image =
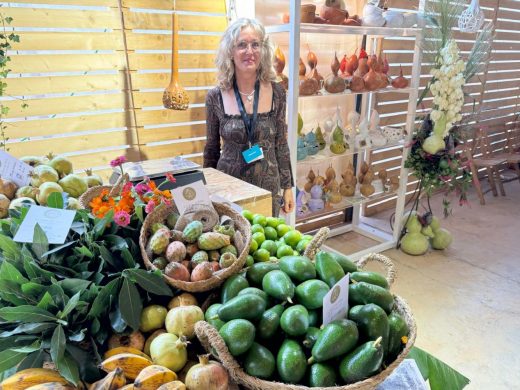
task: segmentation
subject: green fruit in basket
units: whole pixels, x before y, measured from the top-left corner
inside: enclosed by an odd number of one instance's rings
[[[253,257],[256,263],[257,262],[265,262],[269,261],[270,257],[270,253],[268,250],[264,249],[260,248],[262,249],[259,249],[253,253]]]
[[[389,333],[389,325],[388,318],[384,310],[375,304],[369,304],[359,307],[355,306],[349,313],[349,317],[357,324],[361,338],[365,340],[374,340],[381,336],[382,338],[381,345],[384,352],[388,351]]]
[[[274,356],[270,350],[259,344],[254,342],[245,357],[244,364],[244,369],[249,375],[263,379],[267,379],[271,378],[274,372],[276,364]]]
[[[170,229],[165,225],[157,222],[153,224],[151,229],[152,233],[154,233],[158,230],[162,228],[166,229]]]
[[[285,222],[285,220],[282,221],[275,217],[268,217],[266,218],[267,226],[270,227],[275,228],[282,223],[286,223]]]
[[[350,260],[345,256],[335,253],[329,253],[330,256],[341,266],[345,273],[354,272],[358,271],[358,268],[356,264]]]
[[[306,357],[300,344],[294,340],[286,339],[282,344],[278,352],[276,361],[278,373],[283,382],[297,384],[304,378],[307,367]]]
[[[316,276],[316,271],[314,265],[307,257],[301,256],[283,256],[280,261],[280,269],[288,275],[294,280],[301,282],[311,279],[314,279]]]
[[[269,299],[268,295],[265,292],[258,288],[253,287],[249,287],[240,291],[238,295],[241,296],[239,295],[251,294],[256,295],[260,297],[265,300],[266,303],[266,305]]]
[[[216,328],[218,331],[225,323],[225,322],[219,319],[215,319],[214,317],[218,315],[218,309],[223,305],[219,303],[217,303],[212,305],[206,310],[205,315],[205,321]]]
[[[303,253],[309,244],[311,240],[303,239],[299,241],[296,247],[296,251],[300,253]]]
[[[235,234],[235,230],[233,226],[229,225],[216,225],[213,229],[213,231],[219,233],[224,234],[230,237],[231,238],[233,238]]]
[[[220,233],[212,232],[208,232],[200,235],[197,240],[199,248],[203,250],[214,250],[219,249],[225,246],[230,245],[230,237],[226,235]]]
[[[242,295],[238,295],[225,303],[218,309],[218,318],[224,321],[228,321],[236,319],[245,319],[255,321],[261,318],[262,315],[266,308],[266,300],[257,295],[251,294],[246,294]]]
[[[321,331],[319,328],[311,326],[310,325],[305,335],[305,337],[302,343],[304,347],[308,349],[312,349]]]
[[[257,286],[262,286],[262,282],[264,277],[268,272],[279,269],[278,263],[272,262],[266,262],[264,263],[256,263],[251,266],[247,271],[246,275],[247,279],[252,285]]]
[[[155,254],[159,255],[164,253],[169,243],[170,238],[171,234],[168,229],[160,229],[152,235],[149,241],[148,246],[151,251]]]
[[[376,285],[388,289],[389,287],[388,283],[385,277],[380,274],[375,272],[365,271],[357,271],[350,274],[350,280],[358,282],[362,282],[361,281]]]
[[[180,216],[177,213],[173,212],[169,214],[166,220],[166,224],[170,229],[174,229],[177,222]]]
[[[201,263],[209,261],[209,257],[207,252],[200,250],[202,251],[197,251],[191,258],[192,265],[195,267],[197,265]]]
[[[252,239],[254,240],[260,245],[265,241],[265,237],[264,233],[258,232],[252,234]]]
[[[287,232],[283,237],[286,244],[291,246],[294,250],[302,237],[302,235],[299,231],[295,230],[290,230],[292,231]]]
[[[247,210],[242,210],[242,216],[248,220],[250,222],[254,221],[253,220],[253,213],[251,211]]]
[[[163,257],[156,257],[152,262],[153,265],[157,268],[163,271],[168,263],[168,260],[167,260]]]
[[[312,327],[320,327],[322,323],[321,316],[321,310],[309,310],[309,326]]]
[[[392,311],[394,304],[394,299],[391,293],[386,289],[382,287],[364,282],[360,282],[349,285],[349,305],[353,305],[374,303],[384,309],[386,313],[390,313]]]
[[[226,252],[221,255],[219,262],[220,269],[223,269],[231,267],[237,260],[237,258],[233,253],[229,252]]]
[[[251,239],[249,253],[252,254],[257,250],[259,246],[255,239]]]
[[[182,235],[182,240],[188,243],[195,243],[203,233],[203,224],[199,221],[191,221],[184,229]]]
[[[269,272],[263,277],[262,282],[262,289],[269,295],[273,297],[282,301],[288,301],[292,303],[292,299],[294,295],[295,286],[287,274],[280,270],[274,270]]]
[[[209,261],[219,261],[220,257],[220,252],[217,250],[212,250],[208,251],[208,257]]]
[[[237,248],[233,245],[228,245],[220,249],[220,254],[228,253],[232,253],[233,255],[238,257],[238,253]]]
[[[274,227],[266,226],[264,230],[264,234],[267,240],[269,240],[276,241],[278,238],[278,234],[275,228]]]
[[[228,322],[221,327],[219,331],[220,334],[224,340],[230,352],[234,356],[238,356],[248,351],[251,347],[254,341],[255,335],[255,327],[250,321],[243,319],[236,319]]]
[[[337,380],[337,376],[334,368],[329,365],[321,363],[316,363],[311,366],[309,373],[309,387],[330,387],[335,386]]]
[[[292,256],[294,252],[292,248],[288,245],[287,245],[282,241],[279,242],[281,243],[277,250],[276,256],[280,259],[286,256]]]
[[[409,328],[406,322],[399,313],[394,311],[388,316],[389,332],[388,348],[387,361],[392,362],[398,356],[402,349],[405,342],[403,342],[403,337],[408,336],[409,332]]]
[[[291,231],[291,227],[290,227],[284,223],[283,223],[279,225],[278,225],[276,229],[278,234],[278,237],[283,237],[284,235],[290,231]]]
[[[312,349],[312,357],[308,359],[309,364],[316,362],[323,362],[333,358],[341,356],[350,351],[356,346],[359,338],[359,333],[356,324],[352,321],[346,320],[336,322],[332,322],[326,325],[321,331]]]
[[[88,187],[87,183],[82,176],[74,174],[68,174],[60,180],[58,182],[63,189],[63,191],[68,193],[71,197],[79,198],[83,193],[87,191]]]
[[[270,255],[271,256],[275,256],[277,251],[277,246],[275,242],[271,240],[265,240],[260,246],[260,248],[269,251]]]
[[[339,366],[340,377],[347,383],[353,383],[369,377],[376,373],[380,369],[383,358],[383,350],[381,344],[381,338],[374,341],[369,341],[361,345],[342,359]]]
[[[264,227],[267,226],[267,220],[265,216],[260,214],[255,214],[253,217],[253,224],[258,224]]]
[[[240,291],[250,286],[246,278],[241,274],[235,274],[228,278],[224,283],[221,290],[221,302],[224,303],[228,302],[231,299],[237,296]]]
[[[285,333],[290,336],[295,337],[305,335],[309,327],[309,323],[308,312],[304,306],[300,305],[295,305],[286,309],[283,313],[280,320],[280,326]]]
[[[300,303],[308,309],[311,310],[322,308],[323,304],[323,300],[326,295],[330,289],[328,285],[324,282],[320,280],[315,279],[311,279],[304,282],[297,286],[295,290],[295,294],[298,301]]]
[[[278,304],[265,311],[262,315],[262,317],[259,322],[257,328],[258,335],[260,338],[268,340],[276,333],[279,327],[281,317],[284,311],[284,305]]]
[[[253,256],[249,255],[247,255],[246,260],[246,266],[249,267],[253,265],[254,264],[254,260]]]
[[[332,257],[329,253],[325,252],[319,252],[316,256],[315,261],[315,265],[317,273],[320,279],[326,283],[332,288],[335,284],[345,276],[343,269]]]
[[[251,233],[253,234],[258,232],[263,233],[265,232],[264,227],[258,224],[253,224],[251,227]]]

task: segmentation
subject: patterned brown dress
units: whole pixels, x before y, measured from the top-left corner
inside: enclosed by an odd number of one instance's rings
[[[271,192],[273,201],[272,210],[273,216],[278,216],[280,208],[281,199],[280,190],[292,188],[294,184],[291,167],[289,150],[287,142],[287,126],[285,121],[286,105],[285,89],[277,83],[272,83],[273,94],[271,111],[258,114],[257,124],[254,133],[254,143],[263,148],[264,159],[248,164],[243,159],[242,152],[248,148],[247,133],[241,115],[229,115],[225,113],[221,90],[217,86],[209,91],[206,98],[207,141],[204,152],[204,167],[211,167]],[[221,138],[223,142],[222,153],[220,142]]]

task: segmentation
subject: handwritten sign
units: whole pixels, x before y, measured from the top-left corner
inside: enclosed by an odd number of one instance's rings
[[[347,274],[331,288],[323,300],[323,325],[326,325],[334,320],[341,319],[346,317],[349,309],[348,299],[349,295],[349,284],[350,274]]]
[[[53,244],[63,244],[65,241],[76,213],[74,210],[65,210],[32,205],[29,209],[13,240],[19,242],[25,242],[30,243],[34,242],[34,230],[36,223],[40,226],[47,236],[48,243]]]
[[[10,180],[14,182],[18,187],[25,186],[29,184],[31,179],[29,175],[33,170],[33,169],[30,165],[23,162],[6,152],[0,150],[0,174],[2,178]]]

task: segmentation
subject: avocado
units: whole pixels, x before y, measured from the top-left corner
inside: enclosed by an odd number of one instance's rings
[[[301,305],[295,305],[286,309],[283,313],[280,320],[280,326],[287,335],[295,337],[304,335],[307,331],[309,326],[308,310],[303,306]]]
[[[256,330],[254,326],[250,321],[242,319],[234,319],[223,325],[219,331],[220,334],[224,340],[230,352],[233,356],[237,356],[247,352],[254,342]]]
[[[247,374],[256,377],[263,379],[270,379],[274,372],[276,364],[274,356],[271,351],[258,343],[254,342],[245,356],[244,364],[244,368]]]
[[[343,269],[333,258],[329,253],[325,252],[319,252],[316,256],[315,261],[315,265],[317,273],[320,279],[326,283],[331,288],[340,280],[346,275]]]
[[[358,271],[358,269],[357,265],[345,256],[340,254],[334,253],[330,253],[330,254],[335,261],[341,266],[345,273],[350,273]]]
[[[254,287],[247,287],[239,292],[238,295],[252,294],[255,295],[259,296],[262,298],[268,303],[269,298],[267,294],[262,290],[258,288]]]
[[[347,320],[343,320],[339,321],[334,321],[326,325],[321,331],[312,349],[312,356],[308,359],[309,364],[316,362],[322,362],[347,353],[354,348],[357,343],[359,336],[358,330],[356,325],[353,321]]]
[[[362,340],[366,341],[375,340],[380,337],[382,337],[381,345],[385,354],[388,350],[389,332],[389,323],[387,315],[383,309],[377,305],[373,304],[362,305],[356,312],[351,309],[350,317],[357,325]],[[353,309],[358,307],[356,305]]]
[[[375,272],[365,271],[360,271],[356,272],[352,272],[349,279],[358,282],[365,282],[377,285],[386,289],[390,288],[388,282],[384,276],[380,274]]]
[[[218,316],[218,309],[223,305],[219,303],[217,303],[212,305],[206,310],[205,315],[204,313],[205,317],[206,322],[207,322],[218,330],[225,324],[225,322],[214,316]]]
[[[309,314],[309,326],[318,327],[320,327],[322,323],[321,316],[321,311],[319,310],[308,310]]]
[[[323,299],[330,289],[328,285],[324,282],[320,280],[315,279],[311,280],[308,280],[298,285],[295,290],[295,295],[298,301],[309,310],[322,308],[323,304]]]
[[[237,296],[240,291],[245,288],[249,287],[249,284],[246,278],[241,274],[235,274],[228,278],[224,283],[221,290],[221,303],[225,303],[236,296]]]
[[[266,301],[258,295],[248,294],[243,295],[239,295],[233,298],[221,306],[218,310],[218,318],[223,321],[227,321],[235,319],[241,319],[256,320],[260,319],[266,307]]]
[[[295,286],[287,274],[280,270],[274,270],[267,273],[264,277],[262,281],[262,287],[265,292],[269,295],[279,300],[284,301],[288,301],[292,304],[292,299],[294,295]]]
[[[281,258],[279,264],[281,270],[283,271],[294,280],[301,282],[311,279],[314,279],[316,276],[316,271],[314,265],[308,257],[302,256],[286,256]]]
[[[394,305],[394,299],[391,293],[386,289],[377,285],[364,282],[358,282],[349,285],[349,305],[367,304],[372,303],[377,305],[384,309],[387,314],[391,312]]]
[[[321,331],[319,328],[315,327],[309,327],[302,343],[304,347],[308,349],[312,349]]]
[[[259,322],[257,332],[258,330],[258,336],[263,339],[269,339],[275,334],[278,329],[280,323],[280,319],[284,310],[284,305],[278,304],[265,311],[262,315],[262,317]]]
[[[278,270],[280,265],[276,262],[260,262],[252,265],[248,270],[246,274],[247,279],[252,285],[261,287],[263,278],[267,273],[273,270]]]
[[[402,338],[409,335],[409,328],[407,324],[400,314],[394,311],[388,316],[389,331],[388,348],[388,354],[386,360],[389,362],[393,361],[398,356],[402,349],[404,344]]]
[[[369,341],[361,345],[342,359],[339,366],[340,375],[347,384],[350,383],[356,382],[369,377],[376,373],[380,369],[383,358],[383,350],[381,344],[381,338],[379,338],[375,341]]]
[[[307,367],[306,357],[300,344],[296,341],[289,339],[285,339],[278,352],[276,361],[277,365],[277,370],[280,377],[284,382],[294,384],[298,383],[304,378]]]
[[[309,374],[309,387],[330,387],[335,386],[337,378],[334,368],[329,365],[321,363],[315,363],[310,367]]]

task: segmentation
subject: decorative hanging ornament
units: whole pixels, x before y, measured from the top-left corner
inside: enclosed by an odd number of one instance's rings
[[[482,26],[484,22],[485,17],[483,12],[480,8],[478,0],[471,0],[471,2],[467,9],[463,11],[459,17],[458,22],[458,26],[461,32],[474,33],[478,31]]]

